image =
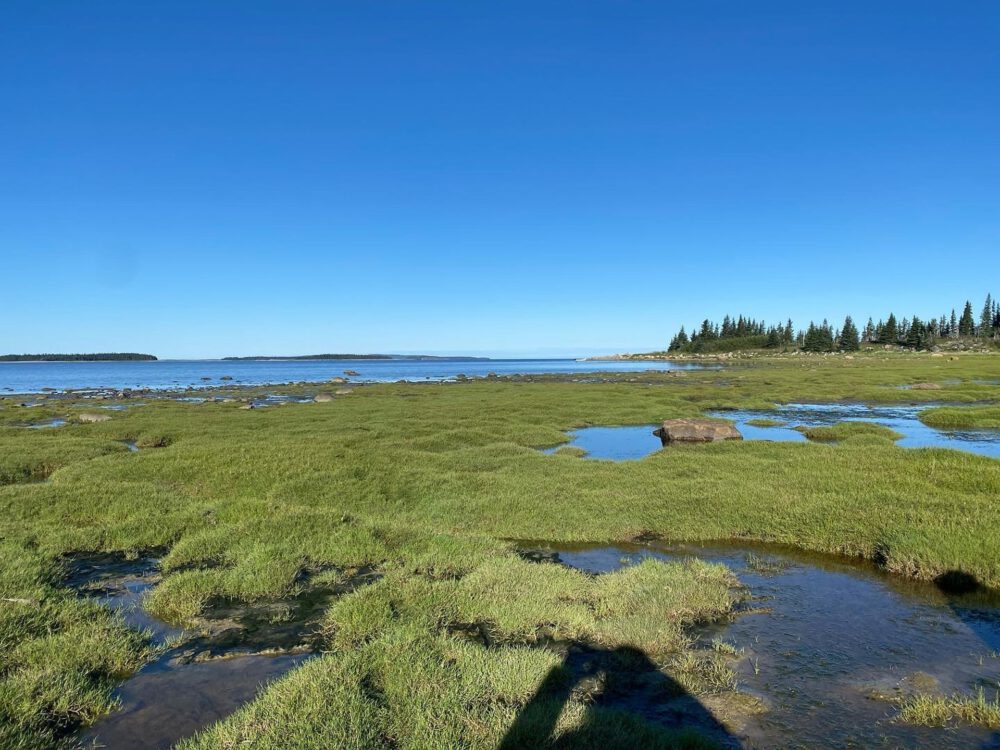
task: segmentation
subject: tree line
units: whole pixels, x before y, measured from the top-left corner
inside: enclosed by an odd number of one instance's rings
[[[0,355],[0,361],[5,362],[34,361],[156,361],[157,357],[147,354],[127,353],[101,353],[79,354],[12,354]]]
[[[977,318],[971,302],[967,300],[960,317],[953,308],[951,313],[923,320],[917,316],[898,318],[891,312],[887,318],[875,323],[871,317],[861,331],[849,314],[840,327],[835,329],[825,318],[819,325],[811,320],[805,329],[796,330],[790,318],[785,324],[772,325],[741,315],[734,319],[727,314],[721,324],[706,319],[688,335],[683,325],[671,340],[667,351],[674,352],[706,352],[748,349],[784,349],[795,348],[810,352],[857,351],[864,344],[901,346],[917,350],[930,348],[943,339],[973,338],[1000,341],[1000,303],[988,294]]]

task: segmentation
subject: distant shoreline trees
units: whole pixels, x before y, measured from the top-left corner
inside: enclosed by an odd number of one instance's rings
[[[0,355],[0,362],[44,361],[48,362],[59,361],[156,361],[157,357],[149,354],[133,353],[101,353],[79,354],[14,354]]]
[[[863,331],[859,331],[852,317],[848,315],[839,329],[834,329],[826,319],[819,324],[810,321],[805,330],[795,331],[791,319],[785,324],[768,326],[763,322],[741,315],[734,319],[727,314],[720,325],[706,318],[689,336],[683,326],[670,342],[668,352],[708,353],[752,349],[799,349],[810,352],[858,351],[863,344],[898,346],[918,350],[930,348],[943,339],[973,338],[1000,341],[1000,304],[988,293],[977,323],[970,300],[965,302],[960,318],[952,308],[950,316],[929,317],[926,322],[915,315],[910,318],[897,318],[893,312],[876,324],[870,317]]]

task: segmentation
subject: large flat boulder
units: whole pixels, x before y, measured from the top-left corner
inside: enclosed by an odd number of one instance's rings
[[[706,419],[690,418],[664,420],[660,427],[652,433],[659,437],[664,445],[673,442],[713,442],[727,440],[742,440],[742,434],[731,424]]]

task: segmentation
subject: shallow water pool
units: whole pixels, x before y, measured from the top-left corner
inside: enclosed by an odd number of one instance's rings
[[[917,690],[945,694],[972,694],[981,687],[990,700],[1000,689],[1000,597],[994,593],[947,594],[934,584],[904,580],[848,560],[757,545],[719,545],[603,546],[551,546],[565,565],[594,573],[610,572],[649,558],[672,560],[695,557],[728,565],[750,590],[749,612],[724,625],[714,626],[700,633],[703,644],[719,637],[742,651],[733,665],[740,677],[740,691],[760,698],[769,710],[745,718],[735,734],[744,747],[931,748],[1000,748],[1000,732],[975,727],[939,728],[918,727],[896,722],[896,700]]]

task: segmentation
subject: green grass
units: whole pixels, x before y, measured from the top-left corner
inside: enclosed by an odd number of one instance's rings
[[[830,426],[800,427],[795,428],[811,440],[819,442],[839,442],[856,438],[875,438],[883,440],[894,441],[903,437],[901,434],[889,428],[879,424],[864,422],[844,421]]]
[[[197,405],[166,400],[112,414],[110,422],[37,430],[0,426],[0,597],[30,601],[0,605],[0,747],[57,746],[65,731],[108,711],[113,682],[147,658],[143,640],[100,609],[71,595],[61,586],[56,562],[65,552],[165,549],[164,579],[148,602],[155,614],[179,623],[195,621],[216,596],[251,602],[296,594],[302,571],[376,567],[382,580],[333,602],[321,622],[328,655],[301,668],[234,717],[194,741],[192,747],[232,747],[257,732],[262,747],[324,747],[341,737],[345,746],[425,746],[433,730],[458,746],[493,747],[555,658],[541,646],[554,638],[639,648],[695,694],[731,690],[732,676],[716,651],[693,649],[686,633],[696,623],[727,616],[735,596],[724,568],[649,563],[601,578],[519,559],[508,539],[615,542],[650,533],[678,540],[755,539],[879,560],[894,573],[925,578],[956,570],[1000,588],[1000,461],[944,449],[905,450],[857,423],[836,426],[838,445],[752,441],[670,447],[638,461],[617,463],[543,454],[536,448],[565,442],[565,431],[592,424],[647,424],[721,407],[768,409],[779,403],[836,400],[978,403],[1000,401],[1000,387],[973,383],[996,374],[996,356],[859,355],[855,360],[790,356],[741,362],[721,371],[608,376],[610,382],[576,383],[543,376],[462,383],[358,386],[348,399],[247,411],[238,402]],[[689,741],[617,715],[601,723],[656,748]],[[595,744],[614,743],[589,720],[594,710],[579,702],[565,714],[565,737],[591,731]],[[45,408],[46,418],[72,415],[78,405],[54,402],[30,411],[0,400],[0,424],[13,425]],[[904,382],[962,380],[935,392],[902,391]],[[488,635],[492,649],[454,633],[472,624]],[[134,455],[119,442],[127,438],[145,448]],[[296,386],[278,390],[308,393],[322,386]]]
[[[921,421],[931,427],[946,429],[1000,429],[1000,406],[977,406],[975,407],[940,407],[927,409],[920,413]]]
[[[994,698],[988,698],[984,690],[980,689],[975,696],[963,696],[959,695],[948,697],[922,695],[906,700],[902,705],[898,719],[907,723],[928,726],[950,726],[958,724],[969,724],[981,726],[991,729],[1000,729],[1000,692]]]
[[[746,425],[757,427],[782,427],[787,424],[785,421],[768,418],[755,418],[746,421]]]

